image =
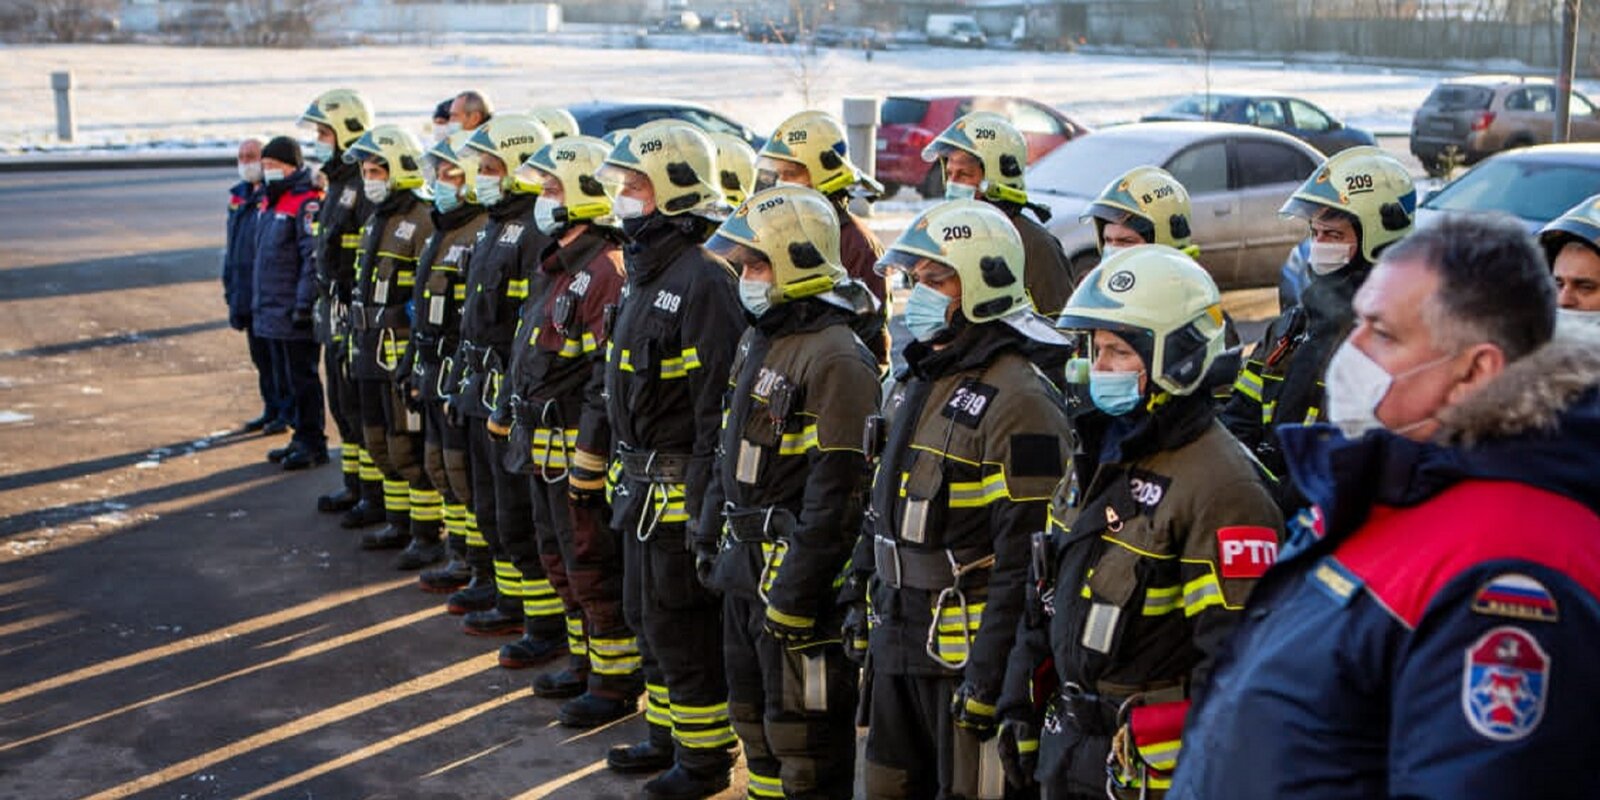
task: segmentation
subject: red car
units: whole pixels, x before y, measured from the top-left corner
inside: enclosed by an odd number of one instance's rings
[[[936,164],[923,161],[921,154],[924,148],[957,118],[973,111],[994,111],[1008,117],[1028,139],[1029,163],[1034,162],[1068,140],[1089,133],[1089,129],[1048,105],[1030,99],[994,96],[943,96],[939,97],[889,96],[882,103],[877,145],[875,178],[884,185],[887,197],[895,194],[901,186],[914,186],[924,197],[937,198],[943,196],[943,174]]]

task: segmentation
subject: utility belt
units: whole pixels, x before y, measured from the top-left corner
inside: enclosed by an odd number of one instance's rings
[[[349,307],[349,318],[352,329],[361,332],[381,329],[382,325],[382,316],[387,306],[370,305],[360,301],[355,301]]]
[[[768,602],[768,594],[780,568],[792,546],[792,539],[798,520],[792,511],[776,506],[757,508],[737,508],[730,502],[724,505],[724,537],[731,544],[759,547],[761,551],[762,567],[756,582],[756,591],[763,603]]]
[[[1179,679],[1138,685],[1128,685],[1102,681],[1096,682],[1092,691],[1075,682],[1066,682],[1060,688],[1054,704],[1061,720],[1083,735],[1097,737],[1108,737],[1114,735],[1120,725],[1120,711],[1132,700],[1138,700],[1142,704],[1154,704],[1183,701],[1187,696],[1186,680]]]
[[[636,450],[624,444],[619,444],[618,449],[625,477],[632,481],[654,484],[680,484],[686,482],[692,459],[692,455],[665,453],[653,450]]]
[[[996,555],[985,550],[971,549],[959,551],[948,549],[930,551],[902,550],[897,540],[875,535],[874,550],[877,577],[885,584],[896,589],[906,588],[937,592],[930,614],[925,653],[938,664],[948,669],[960,670],[968,663],[983,612],[982,604],[975,610],[966,595],[966,590],[986,588]]]

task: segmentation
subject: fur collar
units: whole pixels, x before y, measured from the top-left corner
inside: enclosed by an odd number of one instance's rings
[[[1572,325],[1558,325],[1555,337],[1537,351],[1508,365],[1501,375],[1464,401],[1446,409],[1440,415],[1439,441],[1452,445],[1471,446],[1485,440],[1510,437],[1535,431],[1557,430],[1562,415],[1584,391],[1600,383],[1600,328]]]

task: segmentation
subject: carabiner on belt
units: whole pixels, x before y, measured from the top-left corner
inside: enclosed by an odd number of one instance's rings
[[[392,352],[396,347],[398,340],[393,328],[385,327],[380,330],[377,344],[373,357],[377,366],[387,372],[393,372],[398,366],[400,360],[398,354],[391,360],[386,359],[384,355],[386,351]]]
[[[542,460],[538,463],[538,476],[545,484],[552,485],[566,478],[571,455],[567,441],[564,420],[558,420],[558,424],[552,427],[549,420],[551,410],[556,404],[555,399],[546,399],[539,414],[539,425],[550,433]],[[550,463],[553,457],[557,438],[559,438],[563,466],[551,478]]]

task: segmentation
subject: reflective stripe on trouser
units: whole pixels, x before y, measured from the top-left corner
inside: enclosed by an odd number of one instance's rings
[[[534,511],[526,477],[506,472],[503,467],[505,443],[490,439],[486,427],[473,419],[474,435],[481,434],[488,443],[491,462],[488,466],[492,473],[494,528],[498,541],[490,539],[491,547],[499,546],[496,558],[509,562],[521,580],[520,609],[525,618],[525,630],[528,635],[538,638],[560,639],[565,636],[564,608],[540,560],[533,517]]]
[[[683,525],[661,524],[648,542],[639,542],[636,536],[622,535],[628,566],[627,580],[636,584],[626,589],[628,604],[638,603],[646,652],[647,682],[653,677],[648,670],[653,657],[668,687],[677,761],[689,770],[698,771],[725,769],[732,765],[735,737],[728,718],[728,697],[722,660],[715,655],[722,652],[721,600],[701,586],[696,577],[692,552],[686,548]]]
[[[641,634],[635,641],[640,660],[639,670],[642,675],[646,694],[645,717],[648,729],[648,740],[663,749],[671,749],[673,745],[671,733],[670,702],[666,682],[659,664],[650,650],[647,639]],[[622,608],[628,632],[643,631],[643,592],[642,568],[643,546],[631,547],[623,543],[623,554]],[[591,672],[591,681],[596,673]]]
[[[368,483],[380,483],[384,478],[372,459],[370,452],[364,447],[357,447],[358,473],[361,480]]]
[[[791,650],[763,632],[766,615],[765,603],[744,593],[728,593],[724,599],[724,647],[732,723],[741,740],[750,774],[748,797],[812,797],[849,798],[853,796],[855,768],[855,711],[858,695],[858,669],[846,659],[838,642]]]
[[[650,726],[666,729],[670,734],[671,726],[670,705],[667,688],[664,684],[646,682],[646,702],[645,719]]]
[[[500,562],[510,566],[511,562],[500,548],[496,527],[494,465],[495,457],[486,427],[486,420],[479,418],[468,418],[467,425],[468,476],[471,488],[468,524],[468,560],[476,571],[485,572],[494,568],[501,609],[507,612],[521,610],[521,576],[517,573],[513,595],[506,595],[505,590],[512,587],[501,580]],[[474,547],[474,531],[482,542],[482,547]]]
[[[361,464],[360,457],[360,446],[350,442],[345,442],[340,445],[341,471],[345,474],[359,474]]]
[[[444,516],[443,500],[439,492],[428,489],[420,489],[412,487],[409,492],[411,526],[410,531],[413,540],[423,542],[436,542],[440,539]]]
[[[464,505],[453,503],[445,503],[443,507],[443,529],[452,557],[464,559],[466,548],[466,511]]]
[[[567,638],[570,653],[575,660],[581,658],[586,666],[588,661],[588,649],[586,636],[584,628],[584,621],[581,613],[573,613],[569,612],[565,616]]]

